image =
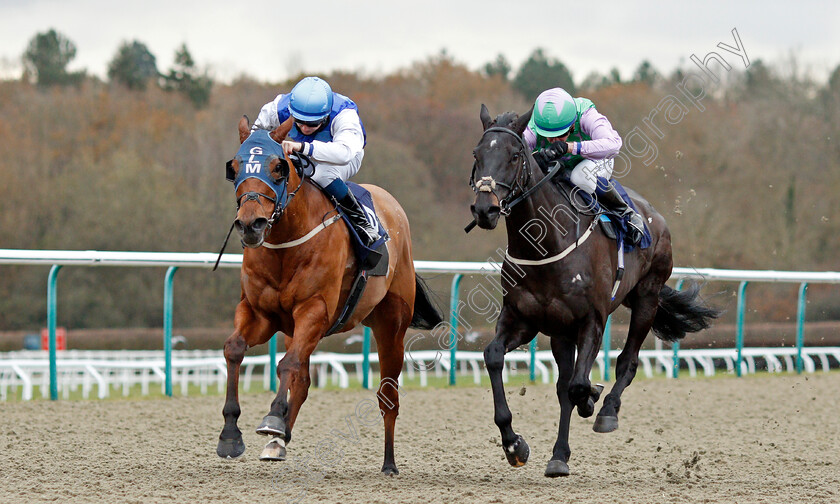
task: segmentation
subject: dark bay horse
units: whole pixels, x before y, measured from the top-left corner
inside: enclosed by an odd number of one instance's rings
[[[672,271],[672,254],[670,234],[663,217],[644,199],[629,191],[636,206],[648,224],[652,240],[651,246],[627,253],[624,274],[613,298],[618,263],[617,242],[604,236],[593,212],[579,212],[569,191],[552,182],[539,184],[544,175],[521,136],[531,115],[502,114],[492,121],[486,107],[482,105],[480,117],[485,131],[474,151],[475,163],[471,183],[478,194],[471,209],[479,228],[494,229],[501,215],[506,215],[508,250],[502,269],[503,306],[497,322],[495,339],[485,348],[484,356],[492,386],[495,413],[494,420],[500,430],[505,455],[513,467],[525,464],[531,451],[525,441],[511,426],[512,416],[505,397],[502,376],[505,353],[531,341],[540,332],[550,337],[551,349],[559,369],[556,390],[561,409],[557,440],[544,475],[551,477],[568,475],[570,417],[574,406],[582,417],[591,417],[602,388],[590,384],[589,375],[597,355],[608,315],[622,304],[632,311],[626,344],[617,360],[615,385],[605,399],[593,427],[598,433],[617,430],[622,393],[636,375],[639,349],[651,328],[659,338],[672,342],[707,327],[720,313],[698,300],[698,285],[679,292],[665,285]],[[533,227],[541,222],[546,232],[540,242],[535,244]]]
[[[229,176],[234,180],[244,170],[261,175],[237,180],[236,194],[238,209],[234,224],[245,247],[241,272],[241,300],[235,309],[234,332],[225,342],[224,353],[227,363],[227,388],[223,413],[225,424],[220,434],[217,452],[220,457],[234,458],[243,454],[245,447],[237,422],[240,412],[238,389],[241,362],[247,349],[265,343],[278,331],[285,335],[286,354],[277,365],[279,390],[257,432],[271,437],[259,458],[266,460],[283,460],[297,415],[308,394],[310,383],[309,360],[316,346],[339,317],[357,270],[356,258],[351,248],[348,230],[342,222],[332,225],[337,209],[318,187],[301,174],[284,154],[280,145],[293,125],[291,118],[272,132],[251,136],[247,118],[239,122],[240,152],[228,165]],[[399,409],[398,377],[403,367],[405,333],[408,327],[431,328],[441,321],[441,315],[429,300],[428,294],[414,269],[408,218],[398,203],[387,191],[375,186],[365,186],[372,194],[378,216],[391,238],[386,244],[389,254],[388,274],[369,278],[363,297],[342,330],[348,330],[360,323],[371,327],[377,342],[382,380],[377,395],[385,429],[385,452],[382,473],[391,475],[399,473],[394,458],[394,428]]]

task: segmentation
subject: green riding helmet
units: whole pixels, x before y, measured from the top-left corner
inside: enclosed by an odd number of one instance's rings
[[[559,137],[567,133],[577,119],[577,107],[571,95],[561,88],[553,88],[543,92],[536,98],[533,115],[533,122],[536,133],[545,138]]]

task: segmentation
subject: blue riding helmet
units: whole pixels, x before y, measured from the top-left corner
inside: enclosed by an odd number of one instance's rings
[[[294,86],[290,94],[289,110],[291,114],[297,121],[310,122],[322,120],[329,116],[333,103],[333,93],[328,83],[318,77],[306,77]]]

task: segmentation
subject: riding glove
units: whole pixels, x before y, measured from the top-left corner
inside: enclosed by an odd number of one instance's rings
[[[566,141],[559,140],[552,143],[547,147],[539,150],[532,155],[543,170],[547,169],[548,165],[553,161],[560,158],[568,152],[568,145]]]

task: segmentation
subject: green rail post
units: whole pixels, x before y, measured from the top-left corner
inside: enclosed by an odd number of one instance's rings
[[[276,371],[277,361],[277,345],[278,333],[275,333],[269,341],[269,363],[266,368],[266,372],[270,373],[270,390],[277,393],[277,375]]]
[[[745,314],[745,293],[748,282],[743,280],[740,284],[737,295],[737,310],[736,333],[736,341],[737,357],[735,367],[736,376],[740,377],[742,374],[741,368],[743,344],[743,330]]]
[[[611,337],[611,315],[608,315],[604,328],[603,341],[603,353],[604,357],[603,376],[604,381],[610,381],[610,359]]]
[[[50,384],[50,399],[54,401],[58,399],[57,372],[56,336],[57,314],[57,275],[62,266],[60,265],[53,265],[50,270],[48,278],[47,306],[48,338],[49,360]]]
[[[673,349],[672,364],[672,378],[679,378],[679,356],[680,344],[679,340],[673,342],[672,349]],[[684,280],[685,279],[679,279],[676,284],[675,288],[677,291],[681,290]]]
[[[164,305],[164,341],[165,363],[165,393],[168,397],[172,397],[172,336],[173,314],[173,306],[174,274],[179,268],[175,266],[170,266],[167,270],[165,276]]]
[[[363,373],[362,385],[364,389],[370,389],[371,386],[370,381],[370,357],[371,335],[371,329],[365,325],[363,335],[363,347],[362,351],[363,355],[362,367]]]
[[[463,274],[455,274],[451,283],[450,306],[450,358],[449,385],[456,385],[457,357],[457,346],[458,336],[457,332],[458,322],[457,313],[459,301],[459,289]]]
[[[797,351],[796,370],[797,374],[801,374],[803,367],[802,352],[804,344],[804,328],[806,304],[806,293],[808,285],[806,282],[800,284],[798,299],[797,328],[797,338],[796,336]]]
[[[538,333],[530,343],[529,347],[530,355],[529,378],[531,383],[534,383],[536,379],[536,370],[535,366],[536,362],[536,354],[538,339]]]

